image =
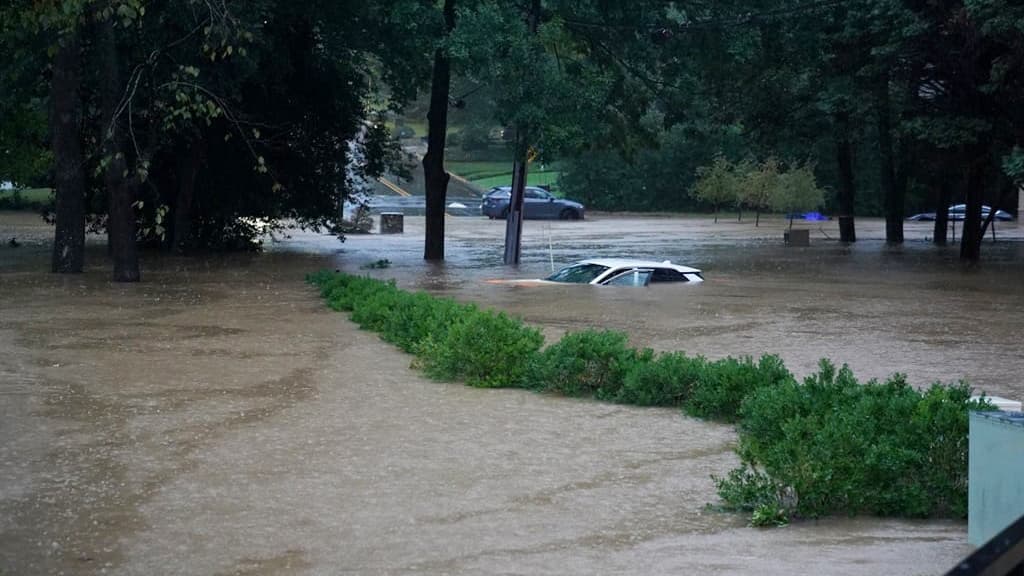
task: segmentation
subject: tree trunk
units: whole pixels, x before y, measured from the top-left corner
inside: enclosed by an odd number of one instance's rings
[[[102,93],[102,102],[104,126],[104,152],[108,162],[104,178],[108,193],[108,234],[110,253],[113,260],[113,281],[118,282],[139,282],[140,276],[136,235],[135,216],[133,206],[137,189],[137,178],[127,176],[128,169],[122,131],[115,119],[116,109],[122,93],[118,68],[119,64],[113,22],[107,19],[99,25],[98,63],[103,84]]]
[[[899,186],[896,175],[890,115],[888,76],[878,86],[876,96],[879,147],[880,181],[884,199],[886,226],[886,242],[892,244],[902,243],[904,239],[903,234],[903,206],[904,202],[903,193],[904,187]]]
[[[190,152],[178,162],[178,188],[174,210],[174,215],[171,246],[173,251],[180,252],[186,251],[191,234],[192,208],[196,178],[200,169],[205,149],[205,144],[200,138],[191,143]]]
[[[81,273],[84,267],[85,224],[84,203],[84,180],[80,130],[81,115],[80,84],[80,52],[77,32],[71,32],[60,45],[54,59],[50,91],[50,126],[55,165],[56,205],[56,225],[52,258],[52,271],[59,273]]]
[[[967,182],[966,197],[966,207],[961,236],[961,242],[960,259],[972,263],[978,262],[980,258],[981,232],[981,205],[984,192],[985,170],[985,163],[980,159],[976,159],[970,169]]]
[[[937,196],[937,204],[933,235],[933,242],[938,245],[946,245],[948,241],[949,210],[949,206],[952,196],[952,182],[950,178],[942,178],[939,184]]]
[[[422,161],[425,181],[425,235],[424,260],[443,260],[445,256],[445,208],[447,188],[450,178],[444,167],[444,151],[446,142],[447,116],[450,93],[450,62],[443,48],[439,47],[435,52],[430,103],[428,114],[428,145],[427,152]],[[455,0],[445,0],[443,11],[446,29],[446,35],[451,33],[455,26]]]
[[[849,136],[849,116],[845,112],[836,115],[836,154],[839,177],[838,197],[840,242],[856,242],[854,214],[855,184],[852,157],[852,148]]]

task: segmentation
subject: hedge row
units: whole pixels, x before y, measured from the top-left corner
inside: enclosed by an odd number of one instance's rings
[[[393,283],[324,271],[308,276],[332,309],[349,311],[353,321],[413,355],[428,376],[441,380],[460,380],[479,387],[514,387],[635,405],[680,407],[689,415],[737,423],[741,466],[724,478],[714,479],[725,508],[750,512],[754,525],[779,524],[791,517],[809,517],[840,513],[922,517],[966,515],[967,410],[991,408],[987,402],[972,402],[967,384],[934,385],[926,391],[915,390],[899,374],[884,382],[858,383],[846,366],[838,371],[824,359],[818,372],[799,383],[776,355],[714,361],[677,352],[658,353],[630,348],[622,332],[588,330],[569,333],[546,347],[539,331],[510,316],[431,295],[400,290]]]

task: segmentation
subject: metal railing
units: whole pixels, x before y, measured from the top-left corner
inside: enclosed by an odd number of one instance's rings
[[[947,576],[1024,576],[1024,516],[1022,516],[967,557],[945,575]]]

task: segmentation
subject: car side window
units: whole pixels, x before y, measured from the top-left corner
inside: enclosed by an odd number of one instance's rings
[[[654,269],[652,276],[650,280],[652,283],[667,282],[688,282],[689,278],[684,274],[675,270],[660,268],[658,269]]]
[[[544,199],[545,197],[542,192],[535,189],[527,188],[525,191],[525,197],[532,199]]]
[[[605,282],[604,285],[617,286],[647,286],[651,279],[652,270],[646,269],[633,269],[624,272]]]

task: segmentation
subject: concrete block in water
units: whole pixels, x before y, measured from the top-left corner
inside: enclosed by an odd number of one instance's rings
[[[785,232],[784,237],[785,242],[790,246],[809,246],[809,230],[805,229],[793,229]]]
[[[395,212],[385,212],[380,214],[380,234],[402,234],[404,230],[404,214]]]

